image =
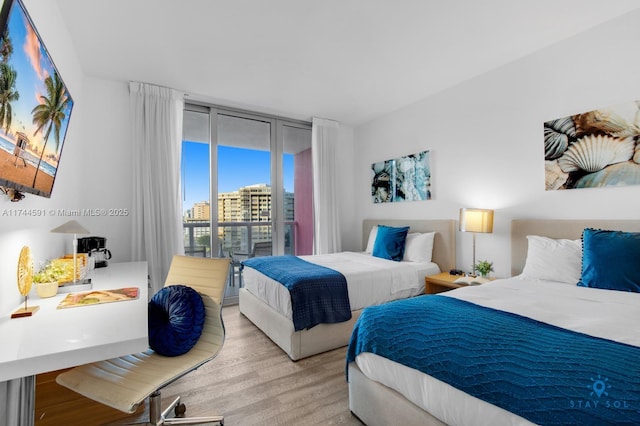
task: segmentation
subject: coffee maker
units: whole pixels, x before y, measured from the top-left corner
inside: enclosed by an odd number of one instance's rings
[[[77,253],[87,253],[93,260],[96,268],[105,267],[108,265],[108,260],[111,259],[111,252],[106,247],[106,238],[104,237],[91,236],[89,237],[78,238],[78,242]]]

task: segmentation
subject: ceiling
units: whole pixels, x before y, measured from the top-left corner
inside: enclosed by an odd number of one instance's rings
[[[119,81],[142,81],[186,91],[188,98],[307,120],[314,116],[333,119],[356,126],[503,65],[632,10],[640,5],[637,0],[347,0],[112,0],[106,1],[56,0],[86,75]]]

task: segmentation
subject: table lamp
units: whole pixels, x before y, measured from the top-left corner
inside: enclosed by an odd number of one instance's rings
[[[492,233],[493,227],[493,221],[494,211],[489,209],[461,208],[460,211],[459,226],[459,230],[463,232],[471,232],[473,236],[473,272],[475,275],[476,255],[476,233]]]
[[[77,265],[76,261],[77,253],[77,247],[78,243],[77,238],[77,234],[88,234],[91,232],[84,228],[81,224],[75,220],[71,220],[51,230],[50,232],[55,233],[73,234],[73,284],[77,283],[76,273],[77,271]]]

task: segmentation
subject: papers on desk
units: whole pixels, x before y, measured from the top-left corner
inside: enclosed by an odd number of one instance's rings
[[[98,290],[76,293],[70,293],[61,301],[57,307],[57,309],[91,305],[123,301],[134,300],[138,298],[139,291],[138,287],[128,287],[126,288],[122,288],[110,290]]]

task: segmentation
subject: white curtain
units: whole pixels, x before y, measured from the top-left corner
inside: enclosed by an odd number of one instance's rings
[[[341,244],[338,209],[338,203],[335,195],[339,193],[337,178],[338,133],[339,123],[335,121],[313,117],[312,122],[312,151],[313,185],[314,235],[314,254],[327,254],[341,251]]]
[[[163,286],[173,255],[184,254],[180,172],[184,94],[175,90],[143,83],[130,82],[130,104],[132,124],[132,149],[134,161],[133,204],[132,212],[133,220],[132,251],[134,260],[144,260],[148,262],[152,295]]]
[[[26,426],[34,424],[35,404],[35,376],[27,376],[29,377],[19,378],[4,382],[0,382],[0,425],[9,426]]]

